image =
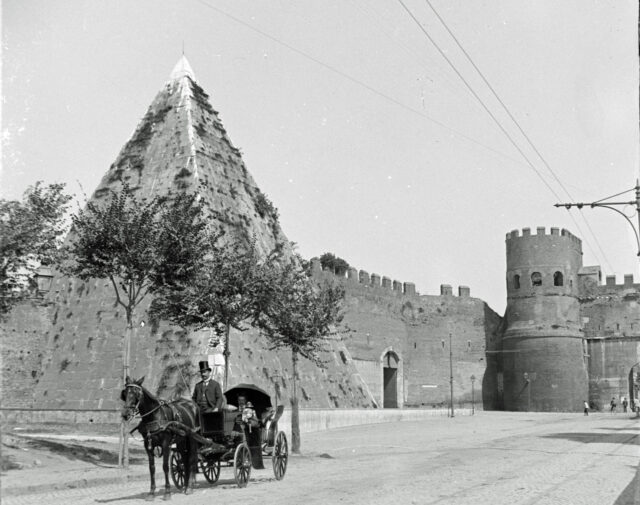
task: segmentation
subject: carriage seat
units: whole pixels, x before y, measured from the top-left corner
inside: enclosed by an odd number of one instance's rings
[[[230,433],[233,429],[237,413],[236,411],[222,410],[217,412],[200,413],[200,423],[202,434],[203,436],[212,435],[221,435]]]

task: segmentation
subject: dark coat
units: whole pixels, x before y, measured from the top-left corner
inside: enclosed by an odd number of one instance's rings
[[[192,398],[203,412],[211,411],[216,408],[221,409],[223,402],[223,397],[220,385],[219,383],[212,379],[211,379],[207,387],[204,387],[204,381],[197,382],[193,393]]]

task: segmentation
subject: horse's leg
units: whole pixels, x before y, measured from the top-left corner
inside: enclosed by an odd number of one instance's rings
[[[163,453],[163,469],[165,477],[165,486],[164,499],[168,501],[171,497],[169,478],[169,461],[170,455],[171,437],[165,436],[162,441]]]
[[[197,468],[197,442],[188,435],[185,439],[185,461],[186,465],[185,486],[185,494],[190,494],[193,490]]]
[[[147,500],[154,500],[156,486],[155,481],[155,462],[153,449],[153,445],[150,438],[145,440],[145,447],[147,454],[149,463],[150,481],[150,491]]]
[[[190,486],[191,462],[190,457],[190,452],[188,446],[188,439],[186,436],[182,446],[181,454],[182,452],[182,459],[184,463],[185,476],[184,489],[184,494],[190,494],[191,491]]]

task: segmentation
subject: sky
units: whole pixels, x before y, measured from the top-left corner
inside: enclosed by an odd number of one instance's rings
[[[232,0],[109,0],[3,0],[2,5],[2,165],[0,197],[16,200],[35,181],[62,182],[79,201],[91,194],[184,53],[256,181],[279,210],[282,229],[306,259],[330,251],[359,269],[415,284],[420,294],[439,294],[441,284],[466,285],[501,315],[506,304],[504,235],[511,230],[539,226],[565,228],[583,239],[584,265],[601,265],[603,275],[638,275],[637,247],[631,227],[621,216],[607,209],[555,209],[553,203],[598,200],[633,188],[638,177],[638,77],[637,2],[630,0],[475,0],[306,0],[297,2]],[[619,207],[635,222],[633,206]],[[634,201],[632,191],[613,200]],[[500,99],[494,96],[474,64]]]

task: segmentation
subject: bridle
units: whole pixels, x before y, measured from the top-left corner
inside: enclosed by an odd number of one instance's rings
[[[134,388],[140,391],[140,395],[136,395],[137,401],[134,406],[129,406],[125,404],[126,411],[126,415],[125,419],[128,421],[135,416],[139,414],[139,407],[143,397],[142,387],[136,384],[132,383],[130,384],[126,384],[124,390],[122,394],[122,398],[126,403],[126,391],[130,388]]]
[[[162,407],[166,403],[162,400],[159,401],[159,405],[144,414],[140,414],[139,407],[142,400],[144,396],[143,389],[140,385],[134,383],[130,383],[125,385],[125,389],[123,392],[123,397],[125,396],[124,394],[128,388],[133,388],[139,390],[139,395],[137,395],[137,400],[136,404],[132,407],[130,406],[126,406],[127,412],[126,420],[128,421],[137,415],[139,415],[141,419],[151,414]]]

